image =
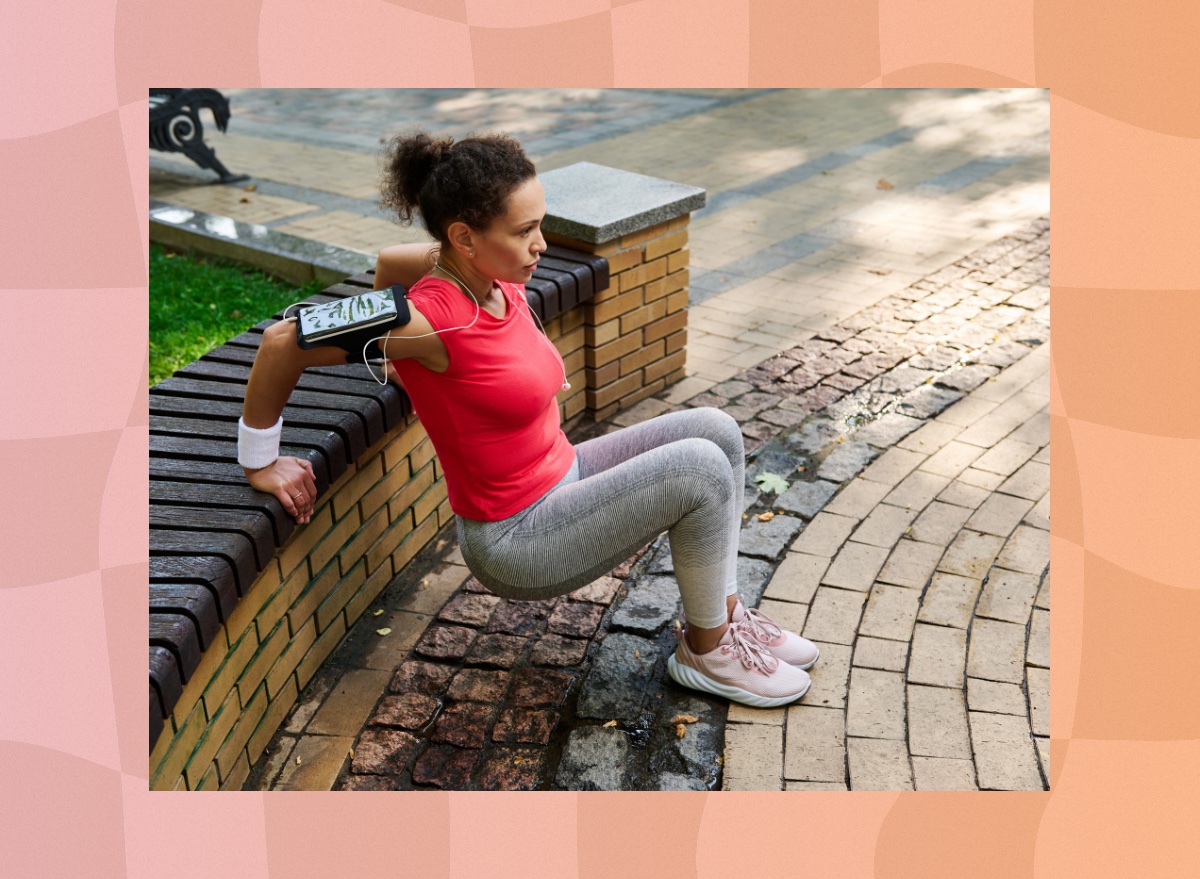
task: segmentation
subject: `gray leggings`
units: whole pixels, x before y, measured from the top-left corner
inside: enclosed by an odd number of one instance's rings
[[[744,453],[740,429],[734,418],[714,408],[697,408],[664,415],[577,445],[575,463],[563,479],[542,498],[513,516],[494,523],[458,518],[458,532],[463,558],[480,581],[499,596],[522,600],[538,600],[559,596],[591,582],[625,560],[664,530],[669,530],[675,572],[688,621],[703,628],[715,628],[727,620],[726,597],[737,591],[736,566],[744,483]]]

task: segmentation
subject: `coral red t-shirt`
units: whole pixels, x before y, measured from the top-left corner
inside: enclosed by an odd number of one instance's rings
[[[563,363],[553,346],[532,322],[523,286],[497,281],[508,302],[504,319],[479,309],[452,282],[425,276],[408,291],[409,300],[437,331],[466,326],[439,335],[449,355],[449,368],[443,373],[435,373],[410,358],[392,362],[435,449],[445,474],[450,505],[459,516],[482,521],[497,521],[523,510],[547,492],[566,474],[574,460],[574,449],[561,429],[556,395],[563,385]]]

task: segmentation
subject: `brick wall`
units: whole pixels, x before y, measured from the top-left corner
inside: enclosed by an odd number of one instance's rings
[[[550,233],[547,238],[558,244],[607,257],[610,270],[610,287],[584,304],[581,310],[582,350],[587,392],[582,407],[597,420],[602,420],[654,394],[683,377],[686,354],[688,287],[688,218],[687,214],[603,244],[592,244]]]

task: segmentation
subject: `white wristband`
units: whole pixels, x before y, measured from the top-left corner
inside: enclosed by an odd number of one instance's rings
[[[238,444],[238,463],[246,469],[255,470],[268,466],[274,462],[278,457],[283,420],[281,416],[274,426],[260,429],[247,426],[243,420],[239,417]]]

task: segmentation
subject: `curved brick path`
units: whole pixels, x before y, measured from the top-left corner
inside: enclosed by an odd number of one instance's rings
[[[1043,789],[1048,777],[1049,602],[1048,223],[1039,221],[964,258],[798,346],[688,400],[687,405],[719,405],[740,419],[751,451],[748,477],[767,471],[790,478],[790,489],[777,496],[748,492],[739,568],[746,598],[823,648],[810,691],[797,706],[769,711],[744,709],[680,689],[664,678],[678,596],[666,541],[596,583],[551,603],[503,602],[470,579],[449,535],[381,598],[379,615],[366,618],[312,686],[251,777],[259,785],[302,789],[322,777],[348,789],[444,788],[859,789]],[[674,408],[662,399],[642,403],[624,422]]]

